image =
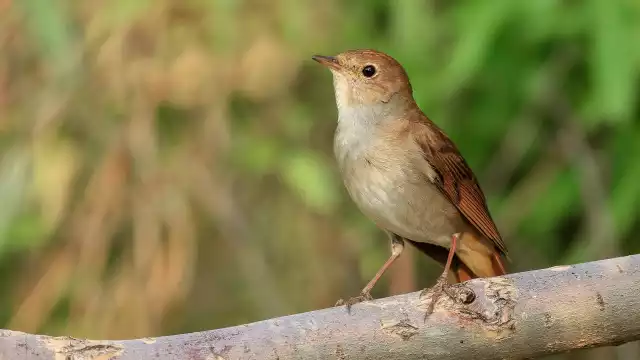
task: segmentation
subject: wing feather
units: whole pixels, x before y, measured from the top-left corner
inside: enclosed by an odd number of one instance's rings
[[[416,141],[423,151],[425,159],[434,170],[437,175],[435,180],[436,184],[441,191],[455,206],[468,222],[481,234],[493,242],[503,255],[507,255],[506,246],[491,216],[486,203],[486,199],[479,185],[473,172],[466,162],[453,142],[434,124],[428,120],[424,123],[420,123],[420,128],[412,134],[418,137]]]

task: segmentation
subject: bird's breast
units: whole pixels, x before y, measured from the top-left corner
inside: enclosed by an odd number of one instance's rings
[[[336,141],[336,155],[347,191],[360,210],[379,226],[387,230],[414,241],[434,243],[448,248],[451,235],[456,232],[458,212],[429,179],[429,171],[428,164],[422,162],[419,167],[416,162],[423,161],[418,149],[408,151],[400,144],[396,147],[392,146],[386,141],[379,142],[373,141],[353,147],[346,147],[338,135]]]

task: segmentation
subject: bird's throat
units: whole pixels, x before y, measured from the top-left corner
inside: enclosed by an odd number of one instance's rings
[[[334,150],[338,161],[343,162],[347,160],[364,156],[373,145],[380,135],[380,131],[386,122],[392,121],[385,104],[371,106],[351,106],[338,108],[338,122],[334,139]]]

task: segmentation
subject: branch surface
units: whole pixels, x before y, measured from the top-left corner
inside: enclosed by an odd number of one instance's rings
[[[471,280],[454,286],[457,297],[442,296],[436,304],[434,313],[425,319],[424,314],[428,300],[417,292],[354,305],[349,315],[343,307],[325,309],[216,330],[145,339],[110,341],[101,341],[28,334],[0,329],[0,359],[55,359],[74,360],[97,359],[155,360],[176,359],[215,360],[246,359],[453,359],[516,359],[529,358],[582,348],[621,344],[640,338],[640,255],[623,257],[569,266],[562,266],[492,278]]]

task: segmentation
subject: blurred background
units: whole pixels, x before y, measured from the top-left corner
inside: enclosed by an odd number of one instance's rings
[[[632,1],[588,1],[300,0],[0,0],[0,327],[30,332],[97,338],[125,338],[164,335],[222,327],[332,306],[337,299],[355,295],[390,254],[386,236],[356,210],[343,188],[331,153],[336,114],[330,73],[309,58],[315,53],[331,55],[350,48],[376,48],[389,53],[406,66],[420,107],[453,138],[476,173],[512,255],[511,272],[606,258],[640,252],[636,232],[640,231],[640,128],[638,95],[640,61],[640,3]],[[441,269],[410,247],[373,291],[374,298],[412,291],[432,285]],[[575,352],[552,359],[639,359],[640,345],[633,343],[618,347]]]

